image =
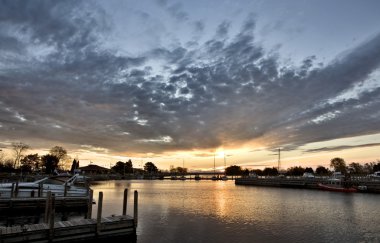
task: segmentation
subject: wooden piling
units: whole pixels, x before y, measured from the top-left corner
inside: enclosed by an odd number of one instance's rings
[[[41,197],[42,195],[42,183],[39,183],[38,186],[38,192],[37,193],[38,197]]]
[[[19,183],[20,182],[16,181],[15,188],[15,196],[17,199],[19,188]]]
[[[68,186],[66,182],[64,185],[64,197],[67,197]]]
[[[121,215],[126,215],[127,209],[127,202],[128,190],[127,187],[124,191],[123,204],[123,214]]]
[[[55,195],[53,194],[52,193],[50,207],[51,208],[49,218],[49,238],[51,241],[54,237],[54,226],[55,210]]]
[[[89,192],[87,206],[87,210],[86,217],[84,218],[88,219],[91,219],[92,215],[92,211],[93,195],[93,190],[91,189],[89,189]]]
[[[12,183],[11,192],[10,197],[13,198],[14,198],[15,184],[16,183]]]
[[[133,215],[135,226],[136,227],[137,227],[138,217],[138,193],[136,189],[134,192],[134,211]]]
[[[97,234],[100,234],[101,228],[101,222],[102,210],[103,196],[103,192],[99,192],[98,203],[97,219],[97,223],[96,230]]]
[[[48,191],[47,194],[46,198],[45,207],[44,222],[47,223],[48,223],[49,219],[49,216],[51,208],[50,209],[51,203],[51,191]]]

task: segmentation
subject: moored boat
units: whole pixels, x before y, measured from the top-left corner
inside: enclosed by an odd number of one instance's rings
[[[23,198],[36,197],[40,191],[42,197],[46,196],[48,191],[49,191],[59,197],[64,195],[68,196],[79,197],[86,196],[88,193],[88,189],[74,185],[75,182],[80,176],[77,174],[65,180],[62,180],[63,176],[58,176],[48,177],[32,182],[6,183],[0,184],[0,198],[8,198],[12,197],[12,193],[17,193],[17,197]]]
[[[346,182],[339,179],[330,179],[325,183],[319,183],[317,184],[319,189],[328,191],[341,192],[345,192],[350,193],[359,191],[358,190],[358,189],[353,187]]]

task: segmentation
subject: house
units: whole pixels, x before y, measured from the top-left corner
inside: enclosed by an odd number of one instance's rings
[[[110,169],[105,168],[94,164],[90,164],[88,165],[83,167],[79,167],[79,170],[84,174],[108,174],[110,170]]]

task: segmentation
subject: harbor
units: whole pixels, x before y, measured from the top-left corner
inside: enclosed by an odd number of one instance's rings
[[[136,231],[138,243],[163,242],[291,242],[377,242],[380,238],[376,222],[379,215],[377,208],[379,195],[370,193],[340,193],[315,190],[257,186],[245,186],[235,185],[234,180],[222,181],[203,180],[199,181],[191,180],[112,180],[94,182],[91,187],[94,191],[94,195],[98,195],[98,191],[103,191],[105,197],[103,208],[105,215],[110,214],[117,208],[122,207],[123,188],[139,191],[139,221]]]

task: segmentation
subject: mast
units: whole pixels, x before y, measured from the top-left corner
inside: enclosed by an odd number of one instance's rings
[[[184,160],[183,158],[183,168],[182,166],[183,176],[185,173]]]
[[[216,172],[215,169],[215,152],[214,154],[214,176]]]
[[[280,156],[281,152],[281,150],[282,149],[278,148],[278,173],[280,171],[281,159],[281,154]]]
[[[226,157],[224,152],[224,163],[225,175],[226,173]]]

